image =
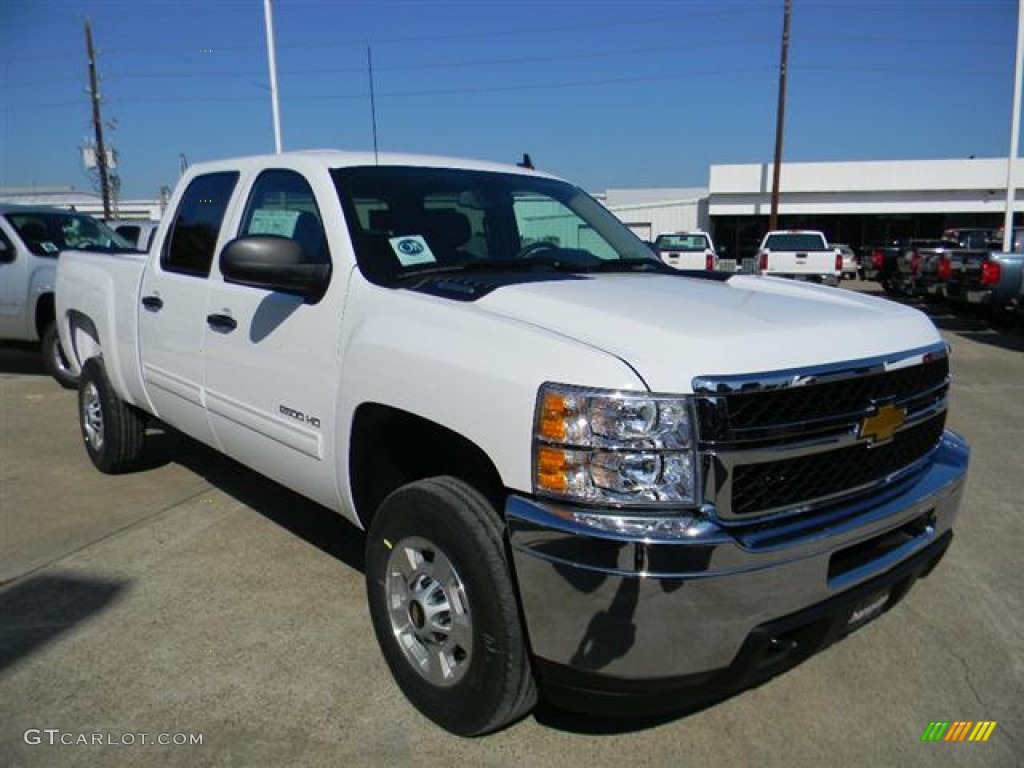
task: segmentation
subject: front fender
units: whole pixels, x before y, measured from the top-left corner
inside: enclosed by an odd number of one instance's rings
[[[546,329],[486,312],[473,304],[368,284],[358,273],[353,278],[345,314],[342,346],[343,356],[336,429],[339,473],[339,496],[349,509],[354,509],[348,473],[352,415],[362,403],[377,403],[415,414],[455,432],[480,447],[495,466],[505,487],[527,491],[532,487],[532,434],[536,395],[541,383],[554,381],[614,389],[647,390],[637,374],[617,357]]]

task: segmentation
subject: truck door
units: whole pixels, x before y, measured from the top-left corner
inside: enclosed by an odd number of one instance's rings
[[[236,172],[217,172],[198,176],[191,181],[180,199],[160,252],[154,256],[143,278],[138,310],[142,373],[154,413],[167,423],[202,441],[213,444],[213,433],[204,409],[202,393],[208,276],[221,236],[221,224],[239,176]]]
[[[6,222],[0,216],[0,294],[0,338],[9,339],[20,339],[25,336],[27,324],[24,316],[28,287],[28,272],[27,261],[30,255],[17,249],[15,238],[8,234]]]
[[[334,460],[333,419],[339,375],[339,348],[342,317],[343,276],[335,273],[325,296],[315,303],[306,303],[303,298],[266,289],[225,282],[216,272],[211,279],[204,344],[206,404],[218,443],[225,452],[245,464],[327,505],[336,506],[335,471],[323,467]],[[293,170],[268,169],[255,179],[238,227],[238,235],[276,235],[298,241],[307,261],[331,263],[322,210],[340,205],[325,173],[320,206],[308,180]]]

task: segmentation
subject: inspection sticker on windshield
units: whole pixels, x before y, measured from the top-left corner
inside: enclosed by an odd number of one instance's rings
[[[388,239],[390,244],[402,266],[410,266],[422,264],[435,263],[436,259],[423,237],[418,235],[407,235]]]

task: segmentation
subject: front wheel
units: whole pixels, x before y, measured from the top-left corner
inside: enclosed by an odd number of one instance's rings
[[[74,373],[60,342],[55,323],[49,323],[42,337],[41,348],[44,366],[48,373],[63,387],[71,390],[77,386],[78,378]]]
[[[378,643],[397,683],[414,707],[451,733],[470,737],[496,730],[524,716],[536,704],[537,694],[504,541],[502,520],[488,501],[469,485],[452,477],[436,477],[405,485],[386,498],[372,521],[366,543],[366,580],[369,609]]]
[[[88,455],[97,469],[108,474],[115,474],[127,471],[134,467],[142,451],[145,429],[145,418],[140,412],[119,398],[107,376],[101,359],[95,357],[87,360],[83,366],[79,382],[79,415],[81,431]]]

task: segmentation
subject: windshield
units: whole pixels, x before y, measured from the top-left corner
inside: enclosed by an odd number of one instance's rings
[[[60,211],[27,211],[6,213],[6,218],[29,250],[39,256],[57,256],[60,251],[73,249],[106,252],[126,252],[135,250],[130,244],[101,222],[87,215]]]
[[[767,236],[764,247],[769,250],[782,251],[825,251],[830,249],[821,235],[813,233],[780,233]]]
[[[662,267],[649,248],[606,209],[581,190],[561,181],[522,175],[454,169],[411,167],[376,166],[338,169],[331,172],[345,212],[360,269],[373,282],[387,284],[404,277],[441,270],[530,268],[535,265],[574,271],[592,271],[632,267]]]
[[[706,236],[702,234],[671,234],[667,235],[659,235],[656,240],[656,247],[660,250],[682,251],[689,252],[698,251],[702,252],[710,247]]]

